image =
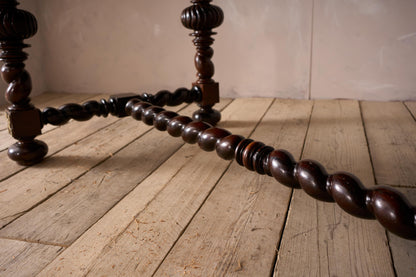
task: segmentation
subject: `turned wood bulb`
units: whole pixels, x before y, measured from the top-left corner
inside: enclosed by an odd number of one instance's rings
[[[0,40],[21,40],[29,38],[35,35],[37,31],[37,22],[35,17],[29,12],[23,10],[17,9],[7,9],[7,13],[0,13]],[[14,7],[18,4],[9,4],[9,5],[1,3],[6,1],[0,1],[0,7],[2,6],[5,8]]]
[[[208,3],[212,1],[191,1],[193,5],[183,10],[181,17],[181,20],[184,27],[197,31],[208,31],[221,25],[224,19],[224,15],[222,10],[217,6]]]

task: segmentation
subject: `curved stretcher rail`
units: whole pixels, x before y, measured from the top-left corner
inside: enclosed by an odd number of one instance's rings
[[[411,205],[402,193],[392,188],[385,186],[378,186],[371,188],[365,188],[359,179],[350,173],[344,172],[337,172],[329,175],[322,165],[312,160],[303,160],[296,162],[290,153],[285,150],[277,150],[260,142],[249,139],[239,135],[235,135],[224,129],[214,127],[206,122],[194,121],[189,117],[180,115],[176,113],[137,99],[132,99],[125,105],[125,112],[137,120],[141,120],[148,125],[154,125],[156,129],[168,132],[171,136],[180,137],[186,142],[192,144],[198,144],[200,148],[206,151],[216,151],[219,156],[227,161],[235,158],[238,163],[251,171],[272,176],[279,182],[286,186],[293,188],[301,188],[308,194],[318,200],[329,202],[335,202],[345,211],[354,216],[367,219],[377,219],[381,225],[391,232],[406,239],[416,240],[416,207]]]

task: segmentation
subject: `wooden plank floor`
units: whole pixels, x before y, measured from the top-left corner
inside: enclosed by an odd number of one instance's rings
[[[0,124],[0,276],[416,276],[416,242],[406,241],[385,231],[377,222],[356,219],[343,212],[335,204],[318,202],[299,190],[291,190],[267,176],[260,176],[244,169],[235,162],[224,161],[211,152],[204,152],[194,145],[185,145],[180,138],[175,138],[129,118],[95,118],[87,122],[73,122],[61,127],[48,126],[41,137],[49,146],[48,157],[41,163],[31,167],[19,166],[8,160],[5,148],[13,141],[7,134],[7,123],[3,115]],[[331,171],[345,170],[354,173],[367,185],[394,185],[416,203],[416,102],[361,102],[350,100],[285,100],[265,98],[245,99],[224,99],[216,108],[222,110],[221,126],[233,132],[262,141],[276,148],[288,149],[296,158],[317,159]],[[37,106],[58,106],[67,102],[80,102],[87,99],[105,97],[101,95],[47,93],[33,98]],[[196,109],[195,105],[183,105],[169,109],[189,115]]]

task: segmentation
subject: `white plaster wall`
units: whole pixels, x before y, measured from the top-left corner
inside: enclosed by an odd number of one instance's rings
[[[233,0],[219,1],[212,2],[221,6],[225,14],[225,20],[215,37],[213,60],[216,66],[215,79],[220,82],[222,96],[240,97],[245,96],[266,96],[289,98],[348,98],[378,100],[399,100],[416,99],[416,0]],[[189,32],[181,24],[179,19],[181,11],[190,4],[188,0],[122,0],[22,0],[22,6],[37,15],[40,31],[36,38],[28,41],[35,47],[29,50],[31,55],[28,67],[34,79],[34,91],[43,90],[62,92],[95,92],[118,93],[130,91],[139,92],[154,92],[160,89],[174,89],[180,86],[189,86],[195,79],[195,70],[193,64],[194,49]]]
[[[43,11],[39,20],[45,32],[45,57],[48,89],[53,91],[102,92],[148,91],[152,92],[163,88],[174,89],[180,86],[189,86],[196,79],[193,61],[195,49],[188,35],[191,31],[184,28],[179,21],[181,12],[190,2],[186,0],[177,1],[159,0],[124,0],[122,5],[110,0],[45,0],[40,2]],[[237,1],[222,1],[222,7],[226,15],[224,23],[216,36],[214,60],[217,72],[214,78],[221,83],[222,96],[266,96],[303,98],[308,94],[309,82],[311,1],[295,0],[278,1],[277,5],[275,0],[263,0],[261,5],[254,5],[253,1]]]
[[[39,27],[38,33],[34,37],[24,41],[32,46],[23,50],[30,55],[26,63],[26,68],[30,74],[32,79],[32,83],[33,89],[31,95],[37,95],[42,93],[46,90],[45,81],[46,73],[43,67],[44,63],[42,62],[43,58],[43,54],[42,27]],[[40,15],[39,11],[38,0],[21,1],[21,5],[18,6],[18,8],[23,9],[29,11],[33,14],[38,18]],[[7,88],[7,84],[2,80],[0,80],[0,92],[3,94],[0,98],[0,106],[6,105],[6,101],[4,96],[4,92]]]
[[[312,75],[312,97],[317,98],[348,98],[378,100],[389,100],[393,99],[404,100],[411,99],[416,100],[416,0],[353,0],[345,1],[323,0],[315,0],[313,36]]]
[[[217,70],[216,78],[220,83],[223,95],[235,97],[248,96],[268,96],[286,98],[303,98],[308,97],[309,91],[311,36],[312,0],[262,0],[258,1],[242,0],[228,0],[226,1],[216,1],[224,11],[225,19],[223,24],[218,30],[217,40],[215,44],[215,62]]]

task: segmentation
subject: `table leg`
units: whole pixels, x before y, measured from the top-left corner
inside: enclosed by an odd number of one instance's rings
[[[205,121],[214,125],[220,120],[221,116],[219,111],[212,109],[215,103],[219,103],[219,84],[212,79],[214,72],[214,65],[211,59],[214,52],[211,46],[215,40],[211,36],[217,34],[211,30],[221,25],[223,21],[224,17],[222,10],[217,6],[209,4],[213,0],[191,0],[192,5],[183,11],[181,17],[182,23],[186,28],[194,30],[194,32],[190,34],[195,37],[193,42],[196,47],[197,52],[195,56],[195,66],[197,70],[197,81],[193,85],[197,86],[201,89],[202,95],[202,99],[198,104],[201,108],[193,114],[193,119],[201,121]]]
[[[24,61],[26,60],[28,55],[22,49],[30,46],[23,42],[23,40],[33,36],[37,31],[37,23],[35,17],[29,12],[17,9],[18,2],[14,0],[0,0],[0,19],[2,23],[0,30],[0,47],[1,51],[0,58],[4,63],[1,69],[1,75],[4,81],[9,84],[5,94],[7,101],[11,104],[7,109],[6,115],[9,121],[9,131],[18,141],[8,148],[8,156],[13,160],[22,165],[30,165],[41,161],[46,154],[48,149],[47,144],[34,138],[41,133],[42,125],[40,110],[34,107],[30,102],[29,96],[32,89],[32,84],[30,75],[25,69]]]

